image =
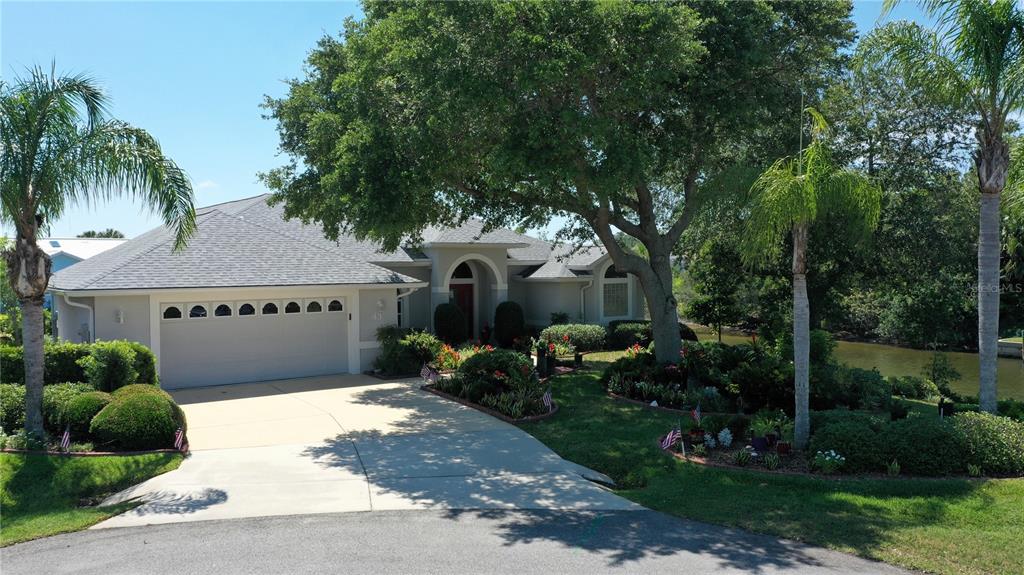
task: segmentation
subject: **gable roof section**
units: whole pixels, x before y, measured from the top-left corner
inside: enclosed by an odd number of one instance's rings
[[[452,228],[430,227],[424,230],[422,234],[423,242],[425,246],[476,244],[502,245],[512,248],[529,247],[528,238],[511,230],[500,228],[484,232],[484,224],[480,219],[470,218],[457,227]]]
[[[41,249],[52,257],[62,253],[76,260],[84,260],[122,244],[127,240],[119,238],[42,238],[38,242]]]
[[[157,228],[104,253],[56,273],[51,282],[52,289],[64,291],[277,286],[416,283],[415,279],[356,258],[328,240],[318,241],[295,227],[272,224],[268,213],[272,210],[262,197],[197,209],[197,231],[185,249],[177,253],[173,252],[174,233],[166,227]],[[300,228],[311,228],[293,221]]]

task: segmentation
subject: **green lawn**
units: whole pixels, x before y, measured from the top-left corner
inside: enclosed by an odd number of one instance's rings
[[[148,478],[177,468],[183,458],[177,454],[152,454],[128,456],[66,457],[0,453],[0,546],[51,535],[83,529],[136,505],[131,503],[108,507],[78,506],[83,499],[95,499],[140,482]]]
[[[677,421],[677,417],[606,398],[594,371],[563,376],[553,382],[554,397],[561,409],[554,418],[521,426],[566,458],[612,476],[621,488],[620,494],[647,507],[675,515],[795,539],[912,568],[939,573],[1024,573],[1024,555],[1018,550],[1024,534],[1024,480],[906,479],[898,480],[856,479],[831,480],[808,477],[772,476],[757,472],[708,468],[671,459],[660,452],[654,441]],[[593,354],[587,358],[598,366],[620,354]]]

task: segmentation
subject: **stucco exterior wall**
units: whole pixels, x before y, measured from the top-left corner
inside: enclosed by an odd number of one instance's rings
[[[105,340],[124,339],[141,343],[147,346],[151,346],[150,317],[150,299],[148,295],[136,296],[96,297],[94,306],[96,327],[95,338]]]
[[[396,304],[397,296],[395,288],[377,289],[360,290],[358,311],[359,317],[359,332],[361,345],[376,344],[376,331],[379,327],[387,325],[395,325],[397,320],[397,309]]]
[[[57,335],[59,339],[81,344],[95,337],[92,331],[90,314],[88,310],[69,305],[62,297],[54,297],[53,303],[57,316],[56,321]],[[86,297],[84,298],[71,298],[72,301],[94,307],[94,298]]]
[[[522,290],[525,295],[524,313],[527,324],[540,327],[549,326],[552,313],[559,312],[567,313],[571,322],[578,322],[582,320],[580,313],[580,289],[585,284],[578,282],[521,282]]]

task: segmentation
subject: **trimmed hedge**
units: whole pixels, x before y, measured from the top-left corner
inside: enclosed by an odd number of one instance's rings
[[[46,342],[44,346],[44,384],[48,385],[57,383],[85,381],[84,371],[77,361],[88,355],[90,344],[81,344],[65,342]],[[24,384],[24,373],[23,350],[21,346],[2,345],[0,349],[0,375],[3,383],[11,383]]]
[[[884,467],[887,462],[880,448],[881,435],[872,428],[868,419],[849,418],[844,421],[835,421],[824,426],[813,435],[808,451],[812,456],[819,451],[826,452],[833,450],[846,458],[842,470],[854,473],[876,471]]]
[[[70,429],[76,440],[83,435],[88,435],[93,418],[113,400],[111,394],[99,391],[90,391],[73,397],[64,408],[62,420]]]
[[[434,323],[436,335],[446,343],[452,345],[456,345],[460,344],[468,339],[467,324],[467,319],[459,307],[452,303],[442,303],[437,306],[434,311]]]
[[[608,349],[617,350],[625,349],[637,344],[644,348],[653,341],[651,322],[638,320],[616,320],[608,324],[606,343]],[[679,322],[680,337],[685,341],[698,341],[697,336],[693,330],[686,325]]]
[[[155,355],[149,347],[137,342],[128,341],[127,343],[135,353],[135,361],[133,366],[137,374],[136,383],[155,385],[159,385],[159,380],[156,367],[156,360]]]
[[[979,466],[985,474],[996,475],[1024,475],[1024,424],[1005,417],[984,413],[962,413],[949,418],[958,435],[968,462]]]
[[[495,310],[494,325],[494,336],[499,346],[506,348],[513,347],[517,341],[523,339],[526,333],[526,328],[523,310],[518,303],[511,301],[500,302]]]
[[[966,463],[962,454],[960,437],[953,425],[947,420],[941,420],[936,417],[912,416],[897,421],[893,421],[886,425],[883,434],[883,441],[878,448],[885,456],[884,462],[889,462],[895,459],[899,464],[903,472],[914,475],[938,476],[963,471]]]
[[[141,392],[116,394],[110,403],[97,413],[91,422],[89,430],[98,445],[127,450],[140,450],[168,448],[172,447],[175,432],[179,425],[177,421],[173,402],[155,393]]]
[[[138,381],[138,373],[135,367],[137,355],[133,345],[126,341],[100,341],[93,344],[89,351],[89,355],[77,361],[84,370],[86,379],[96,390],[111,392]]]
[[[25,418],[25,386],[17,384],[0,384],[0,425],[5,433],[10,434],[19,429],[24,428]]]
[[[52,433],[59,433],[63,431],[66,424],[65,413],[68,406],[76,397],[93,390],[92,385],[81,383],[63,383],[45,386],[43,390],[42,408],[45,428]]]
[[[546,344],[563,342],[567,336],[569,341],[578,352],[600,351],[604,346],[606,332],[604,328],[598,325],[586,324],[558,324],[550,326],[542,331],[539,339]]]

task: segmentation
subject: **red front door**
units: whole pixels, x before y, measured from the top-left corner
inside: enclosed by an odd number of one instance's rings
[[[476,338],[473,329],[474,323],[474,305],[473,284],[451,284],[450,287],[452,301],[463,313],[467,321],[467,332],[472,340]]]

